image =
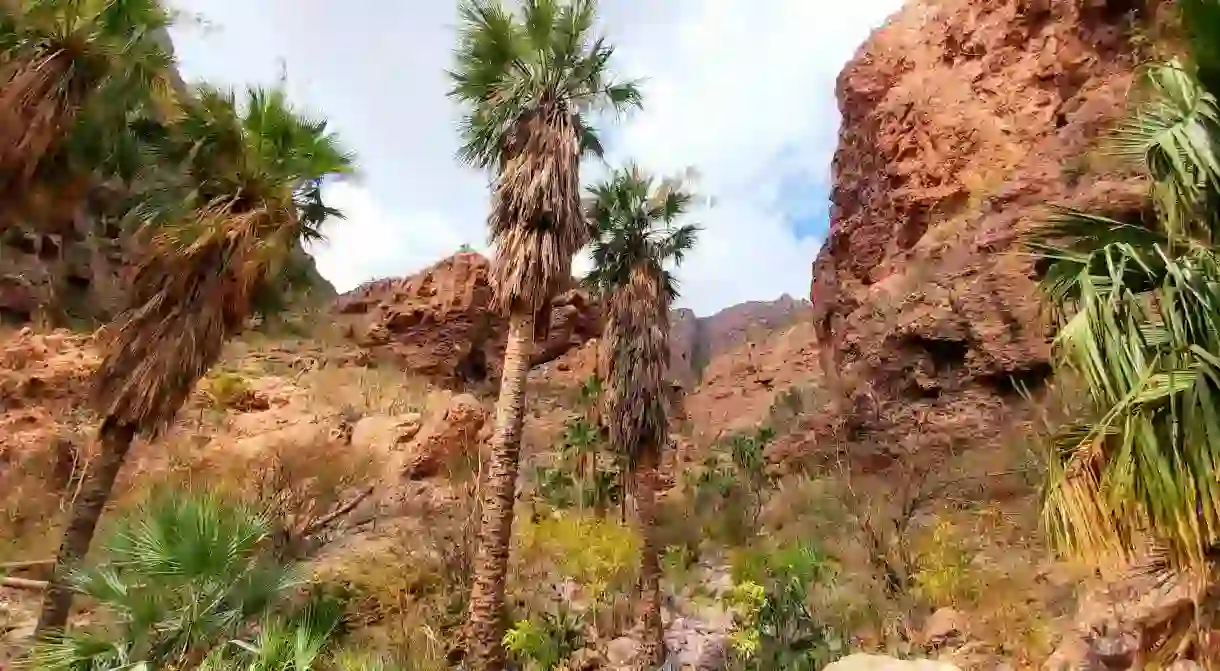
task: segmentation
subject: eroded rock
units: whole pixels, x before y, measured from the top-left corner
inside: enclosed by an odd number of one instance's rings
[[[410,372],[449,385],[498,377],[502,364],[508,320],[491,309],[492,291],[489,281],[489,261],[478,253],[458,253],[410,277],[372,281],[338,298],[332,307],[350,339],[376,356],[387,358]],[[534,365],[554,360],[600,333],[601,321],[597,307],[582,291],[571,290],[553,299],[547,320],[535,328]]]

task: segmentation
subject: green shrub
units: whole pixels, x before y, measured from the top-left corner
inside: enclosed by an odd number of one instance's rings
[[[561,668],[562,664],[574,653],[584,647],[583,623],[566,608],[561,608],[555,613],[543,613],[518,621],[504,634],[503,643],[515,661],[526,669],[545,671]]]
[[[247,402],[253,395],[253,391],[248,381],[240,374],[229,372],[222,372],[211,379],[207,386],[207,394],[210,404],[216,408],[236,408]]]
[[[831,627],[816,619],[810,608],[810,593],[813,588],[834,579],[834,564],[807,542],[775,547],[762,546],[741,551],[734,555],[733,569],[734,587],[726,598],[726,604],[734,616],[734,628],[730,636],[732,668],[753,671],[777,669],[811,670],[820,668],[839,655],[844,648],[843,637]]]

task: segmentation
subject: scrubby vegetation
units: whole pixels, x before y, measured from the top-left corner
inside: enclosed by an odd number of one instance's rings
[[[1196,59],[1146,67],[1149,91],[1116,136],[1120,157],[1144,163],[1153,208],[1122,220],[1063,208],[1033,241],[1056,327],[1057,383],[1026,402],[1071,407],[1031,441],[1043,460],[1034,464],[1019,435],[986,453],[882,445],[875,464],[847,451],[858,426],[828,431],[806,460],[777,464],[776,449],[849,395],[826,381],[778,389],[762,423],[677,453],[682,432],[669,375],[669,313],[679,290],[672,269],[696,243],[697,227],[683,221],[696,198],[681,178],[657,179],[631,165],[584,190],[581,158],[603,154],[594,123],[643,103],[637,85],[610,77],[614,51],[600,35],[593,1],[527,0],[513,9],[490,0],[461,2],[452,95],[464,110],[462,159],[491,174],[495,307],[509,317],[495,418],[435,455],[443,475],[423,482],[404,466],[449,417],[427,384],[381,362],[330,358],[318,308],[298,293],[301,247],[340,214],[323,202],[324,181],[355,169],[326,124],[295,111],[282,90],[250,89],[244,97],[203,86],[170,94],[171,59],[154,38],[172,17],[154,0],[31,0],[0,4],[0,130],[0,195],[19,203],[34,188],[57,188],[67,171],[121,192],[137,248],[133,281],[121,314],[91,344],[100,354],[46,399],[70,406],[34,419],[58,423],[46,449],[0,453],[0,558],[6,586],[44,599],[22,661],[32,669],[374,669],[658,667],[691,650],[731,670],[817,669],[853,650],[934,655],[968,634],[974,654],[1032,667],[1050,655],[1057,620],[1072,606],[1074,576],[1060,564],[1051,572],[1032,503],[1041,483],[1043,522],[1058,547],[1097,560],[1135,561],[1193,591],[1139,642],[1162,658],[1204,655],[1216,608],[1215,554],[1220,541],[1220,429],[1214,413],[1220,365],[1216,208],[1220,203],[1220,106],[1216,99],[1215,2],[1183,0],[1183,31]],[[578,389],[527,383],[537,318],[570,283],[573,256],[588,246],[595,262],[586,283],[606,312],[593,375]],[[969,166],[959,177],[967,192],[957,217],[982,212],[1024,150],[1003,145],[998,165]],[[539,399],[562,408],[555,444],[524,445],[522,422]],[[1084,156],[1062,170],[1073,185],[1094,169]],[[283,355],[287,341],[322,343],[307,356]],[[877,321],[897,317],[875,302]]]

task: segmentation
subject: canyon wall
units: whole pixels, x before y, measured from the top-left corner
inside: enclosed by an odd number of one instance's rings
[[[1005,439],[1001,434],[1015,422],[1026,421],[1021,390],[1039,391],[1050,375],[1048,339],[1041,322],[1034,264],[1023,252],[1019,236],[1043,219],[1050,202],[1120,215],[1143,208],[1144,185],[1126,169],[1096,157],[1097,143],[1125,107],[1142,43],[1159,5],[1122,0],[913,0],[872,35],[841,74],[836,87],[843,119],[834,161],[831,230],[813,266],[811,296],[823,370],[842,395],[839,414],[809,435],[808,441],[824,441],[833,433],[859,455],[896,456],[904,450],[955,450]]]
[[[704,370],[714,357],[727,353],[744,344],[751,343],[758,347],[772,334],[799,322],[808,321],[812,314],[809,302],[786,295],[772,301],[751,301],[731,306],[707,317],[698,317],[690,309],[679,309],[671,311],[671,374],[674,380],[689,390],[694,388],[702,378]]]

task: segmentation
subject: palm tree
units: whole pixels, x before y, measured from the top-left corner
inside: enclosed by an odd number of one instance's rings
[[[1048,225],[1037,231],[1031,245],[1048,269],[1042,281],[1057,333],[1053,346],[1058,366],[1084,387],[1084,411],[1052,432],[1043,518],[1064,548],[1091,559],[1147,560],[1151,548],[1151,567],[1172,576],[1195,578],[1200,600],[1215,597],[1220,557],[1220,401],[1220,103],[1198,74],[1217,73],[1215,60],[1191,67],[1175,61],[1146,68],[1146,95],[1113,135],[1115,153],[1141,166],[1150,180],[1150,211],[1120,220],[1070,209],[1056,209]],[[1151,629],[1156,648],[1175,649],[1193,631],[1192,618],[1170,613]],[[1196,56],[1219,56],[1214,30],[1195,34]],[[1187,12],[1208,10],[1213,19],[1220,17],[1213,0],[1186,0],[1180,4]]]
[[[308,671],[333,655],[343,613],[343,603],[315,595],[301,609],[284,617],[272,611],[303,585],[296,570],[277,561],[273,548],[273,528],[268,515],[209,496],[158,495],[133,515],[123,520],[104,546],[103,561],[91,567],[77,569],[68,576],[74,588],[97,603],[114,624],[101,631],[73,632],[38,642],[30,656],[30,667],[38,671],[71,671],[102,668],[199,668],[211,671],[262,670]]]
[[[614,49],[594,33],[597,8],[595,0],[524,0],[516,14],[496,0],[466,0],[460,7],[460,34],[450,95],[464,106],[460,157],[467,163],[493,172],[495,184],[488,223],[495,251],[492,275],[496,307],[509,315],[509,328],[492,446],[483,487],[482,514],[471,594],[469,618],[470,657],[476,669],[502,669],[505,658],[502,639],[506,629],[504,590],[518,469],[525,384],[534,336],[535,315],[546,317],[551,299],[571,282],[572,257],[588,240],[580,205],[579,163],[583,152],[600,153],[601,145],[588,122],[590,115],[609,109],[620,111],[640,104],[635,84],[614,82],[607,71]]]
[[[612,444],[624,453],[632,477],[642,544],[640,569],[643,639],[641,663],[653,669],[663,663],[664,649],[660,604],[660,563],[654,529],[661,453],[668,440],[670,415],[669,360],[669,310],[678,295],[677,281],[666,265],[679,263],[695,243],[698,227],[674,224],[688,209],[694,198],[678,180],[655,181],[633,166],[613,172],[604,182],[591,188],[590,220],[597,233],[593,247],[594,268],[587,280],[601,295],[607,307],[607,320],[602,345],[600,370],[605,374],[603,404]]]
[[[12,196],[16,188],[27,185],[43,162],[72,130],[79,114],[100,95],[122,100],[132,105],[149,98],[168,104],[172,101],[173,59],[161,42],[171,17],[158,0],[1,0],[0,9],[0,95],[0,191]]]
[[[102,632],[76,632],[52,636],[38,642],[31,656],[34,668],[49,671],[89,668],[114,668],[146,662],[159,666],[200,660],[209,650],[239,634],[244,626],[261,617],[300,582],[290,569],[276,562],[269,549],[273,529],[268,517],[251,510],[225,503],[215,497],[158,495],[134,514],[121,520],[102,547],[101,560],[92,566],[72,569],[66,576],[71,587],[97,602],[117,625]]]
[[[323,204],[321,188],[323,178],[352,172],[353,161],[324,123],[294,113],[282,90],[249,89],[240,110],[233,93],[203,87],[161,144],[131,214],[139,221],[143,254],[126,297],[127,306],[105,339],[106,353],[93,379],[93,402],[103,420],[98,433],[99,455],[90,467],[73,507],[57,559],[58,567],[71,565],[86,554],[98,521],[132,441],[139,434],[155,436],[172,420],[199,378],[215,363],[225,342],[239,332],[251,312],[275,293],[276,281],[302,240],[319,239],[322,221],[340,214]],[[47,592],[37,629],[40,636],[63,628],[70,610],[72,591],[57,578]]]

